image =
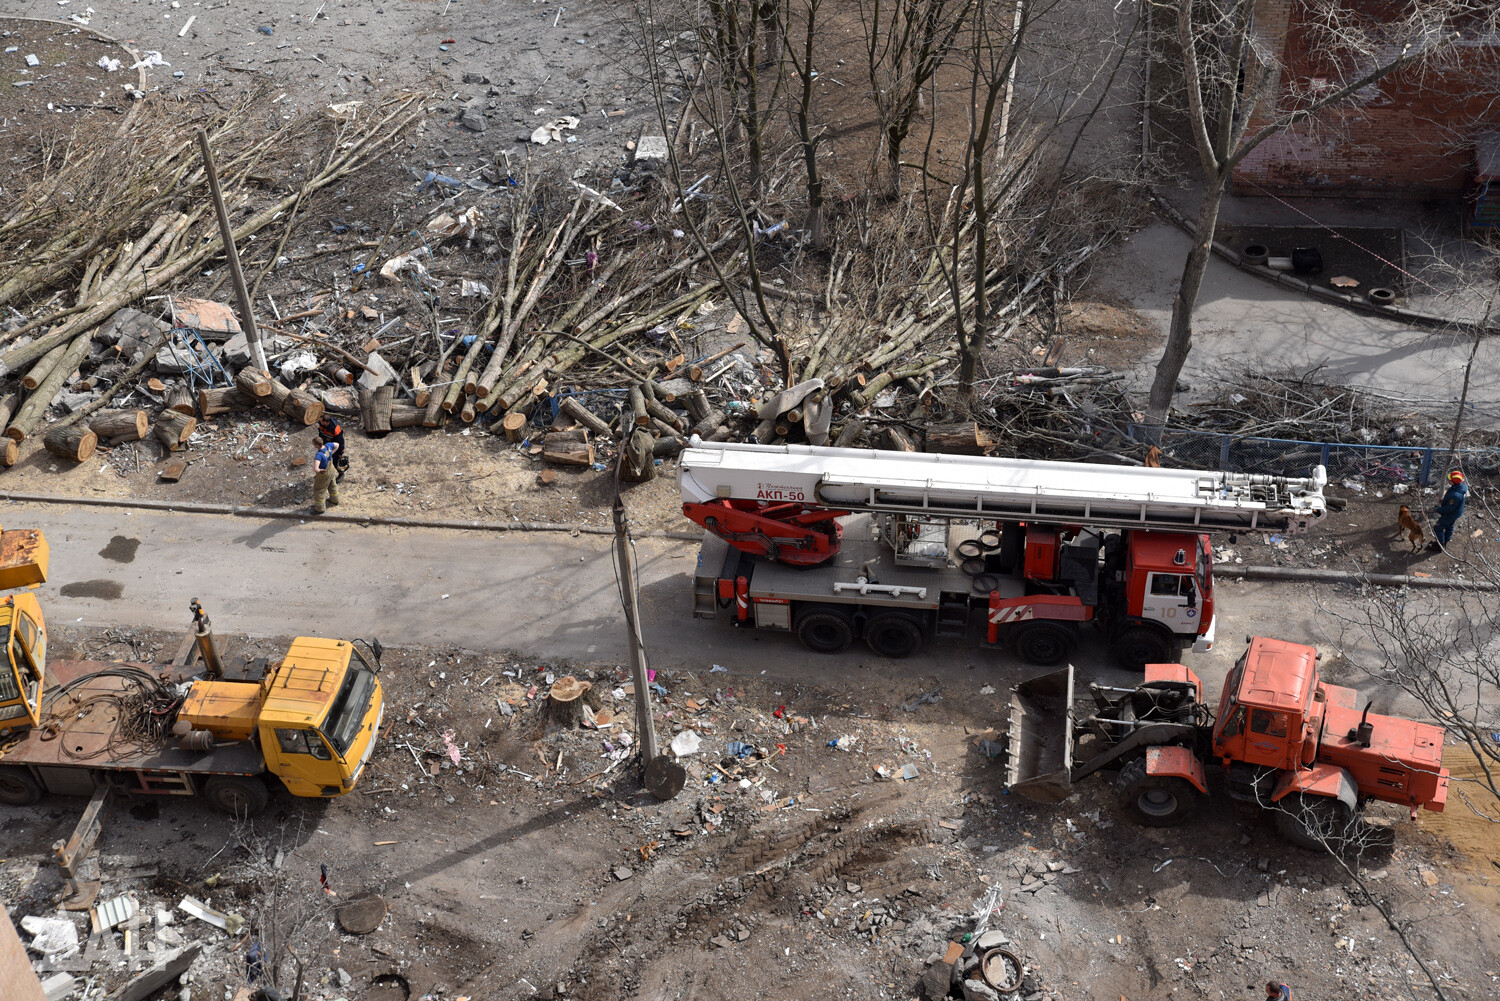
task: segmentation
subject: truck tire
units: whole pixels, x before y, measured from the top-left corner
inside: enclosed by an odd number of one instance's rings
[[[1120,804],[1136,822],[1145,826],[1161,827],[1179,824],[1196,814],[1205,798],[1201,792],[1185,779],[1172,776],[1151,775],[1147,773],[1145,758],[1138,758],[1123,766],[1115,783]]]
[[[874,616],[865,625],[864,638],[871,650],[880,655],[896,659],[904,658],[916,652],[922,646],[923,634],[920,625],[909,616],[898,612],[885,612]]]
[[[849,617],[840,611],[826,608],[808,610],[798,617],[796,635],[805,648],[820,653],[836,653],[844,651],[853,643],[854,637],[853,625]]]
[[[0,803],[13,806],[23,806],[33,804],[39,801],[43,794],[42,788],[31,774],[24,768],[14,766],[0,767]]]
[[[1013,648],[1018,656],[1029,663],[1046,666],[1054,665],[1069,658],[1076,647],[1076,637],[1069,629],[1056,623],[1044,621],[1034,621],[1015,626],[1012,637]]]
[[[225,813],[241,818],[255,816],[262,812],[269,803],[269,793],[263,781],[255,777],[231,776],[212,776],[204,783],[202,794],[212,806]]]
[[[1133,624],[1125,626],[1114,633],[1111,644],[1115,658],[1121,666],[1134,671],[1141,671],[1147,663],[1172,663],[1175,659],[1175,643],[1168,633],[1158,627],[1142,624]]]
[[[1292,843],[1311,850],[1338,850],[1351,832],[1353,817],[1348,808],[1343,802],[1333,797],[1301,794],[1290,794],[1275,805],[1277,829],[1283,838]]]

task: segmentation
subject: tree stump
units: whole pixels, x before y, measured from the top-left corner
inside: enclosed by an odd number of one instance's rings
[[[513,412],[505,415],[501,422],[501,428],[506,439],[511,442],[521,442],[525,436],[528,420],[527,415],[523,413]]]
[[[190,437],[196,427],[197,421],[195,417],[173,410],[164,410],[157,420],[152,432],[155,438],[171,451],[179,449]]]
[[[655,441],[650,433],[637,428],[621,446],[621,461],[620,476],[623,481],[635,483],[646,482],[654,478],[656,473],[654,455]]]
[[[80,423],[68,427],[51,430],[44,435],[43,443],[46,450],[57,456],[77,462],[88,459],[96,450],[98,435],[84,424]]]
[[[394,386],[387,384],[372,390],[360,390],[358,395],[361,413],[361,421],[367,435],[373,437],[382,437],[392,429],[391,413],[394,393]]]
[[[570,728],[577,728],[582,726],[586,717],[585,708],[598,709],[601,704],[591,682],[579,680],[570,674],[557,679],[550,688],[546,705],[548,717],[556,724]]]
[[[97,414],[88,421],[88,427],[107,442],[122,438],[126,441],[135,441],[145,437],[150,428],[150,419],[144,410],[126,410],[124,411],[106,411]]]
[[[560,465],[579,466],[586,467],[592,465],[594,458],[594,451],[587,438],[587,432],[581,428],[548,433],[543,442],[543,457],[545,461]]]
[[[198,390],[198,410],[201,417],[207,417],[227,412],[237,412],[249,410],[256,406],[261,400],[245,393],[237,387]]]
[[[184,385],[179,383],[173,385],[168,391],[165,398],[165,404],[167,408],[186,414],[193,415],[196,411],[195,402],[192,392]]]
[[[250,396],[261,398],[272,395],[273,391],[273,381],[267,373],[246,366],[235,376],[235,384],[241,391]]]

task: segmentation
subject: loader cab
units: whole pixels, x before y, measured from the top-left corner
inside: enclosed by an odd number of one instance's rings
[[[0,737],[38,725],[45,681],[46,649],[46,631],[39,603],[33,593],[7,596],[0,604],[0,635],[5,641],[5,655],[0,661]]]
[[[278,776],[294,796],[333,797],[353,789],[374,747],[383,714],[383,691],[375,669],[354,645],[346,641],[300,637],[292,642],[285,659],[268,675],[258,725],[261,748],[269,770]]]
[[[1160,623],[1174,634],[1196,636],[1209,634],[1213,623],[1213,597],[1210,548],[1207,536],[1185,533],[1132,531],[1127,534],[1125,571],[1127,610],[1129,615]]]
[[[1309,727],[1314,725],[1315,693],[1318,684],[1317,651],[1312,647],[1259,637],[1252,639],[1226,680],[1214,730],[1214,754],[1228,763],[1239,762],[1279,769],[1297,768]]]

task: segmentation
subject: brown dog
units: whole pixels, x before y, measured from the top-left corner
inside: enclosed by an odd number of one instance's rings
[[[1413,516],[1408,505],[1400,505],[1398,513],[1398,529],[1397,536],[1406,535],[1411,543],[1412,552],[1418,550],[1425,541],[1425,533],[1423,529]]]

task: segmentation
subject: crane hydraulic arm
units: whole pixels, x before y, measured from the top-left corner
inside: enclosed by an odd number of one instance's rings
[[[680,459],[680,483],[685,515],[742,550],[794,565],[817,565],[837,553],[839,536],[835,518],[857,511],[1130,529],[1189,532],[1271,530],[1289,534],[1302,532],[1325,516],[1326,471],[1319,465],[1305,478],[1238,473],[792,445],[707,444],[695,437]]]

